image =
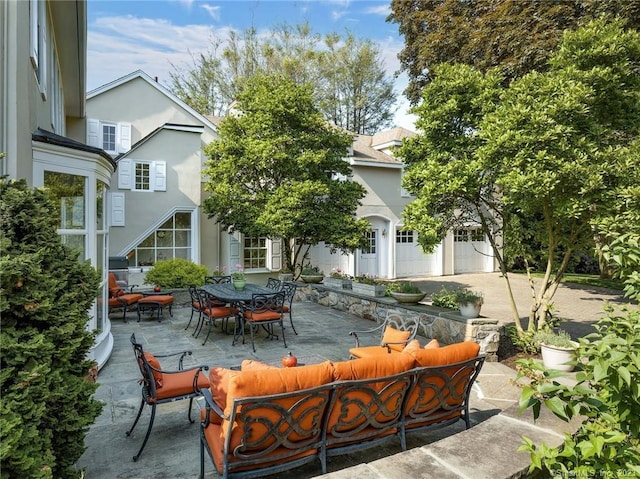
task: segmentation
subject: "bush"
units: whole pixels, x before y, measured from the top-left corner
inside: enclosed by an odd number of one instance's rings
[[[458,309],[458,303],[456,299],[456,292],[448,290],[444,286],[439,292],[432,294],[431,298],[433,306],[449,309]]]
[[[387,291],[386,289],[387,294],[391,292],[413,294],[422,294],[423,292],[417,286],[410,282],[406,281],[400,282],[394,282],[386,283]]]
[[[73,466],[85,450],[84,439],[89,427],[101,411],[103,405],[92,397],[98,385],[84,379],[91,365],[87,355],[94,341],[94,335],[86,330],[89,309],[96,297],[99,285],[99,275],[89,263],[78,261],[78,252],[62,244],[56,230],[59,220],[54,206],[43,190],[28,188],[24,180],[14,181],[0,179],[0,252],[1,287],[0,292],[0,336],[2,347],[0,378],[2,428],[0,432],[2,478],[76,478],[81,474]]]
[[[584,418],[579,430],[572,435],[566,435],[564,442],[560,447],[537,446],[530,440],[524,437],[525,443],[520,449],[530,452],[532,461],[530,471],[541,470],[550,473],[552,477],[623,477],[620,472],[626,477],[640,477],[640,362],[640,310],[631,306],[617,315],[611,307],[606,308],[608,315],[596,324],[597,332],[581,339],[577,354],[577,358],[584,358],[581,371],[576,374],[576,386],[566,386],[553,379],[563,374],[557,371],[545,370],[544,366],[531,360],[518,360],[518,380],[525,378],[520,403],[520,411],[532,407],[535,419],[539,416],[541,406],[545,405],[557,416],[566,421],[577,415]]]
[[[203,285],[205,282],[205,278],[208,274],[208,270],[205,266],[196,264],[194,262],[184,259],[177,258],[169,260],[157,262],[145,275],[145,283],[155,285],[165,288],[187,288],[191,285]]]

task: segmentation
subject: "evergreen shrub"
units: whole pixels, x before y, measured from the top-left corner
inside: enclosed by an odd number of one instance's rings
[[[94,335],[85,328],[89,319],[88,311],[96,297],[99,285],[99,276],[90,263],[78,261],[78,252],[62,244],[56,230],[58,221],[55,208],[44,189],[30,189],[24,180],[9,180],[0,178],[0,268],[1,274],[0,303],[0,337],[2,350],[0,376],[0,411],[2,426],[0,432],[1,478],[78,478],[81,472],[73,466],[85,450],[84,439],[89,427],[102,410],[102,404],[92,397],[98,385],[84,378],[92,364],[87,355],[94,341]]]
[[[208,269],[204,266],[182,258],[177,258],[158,262],[146,273],[145,282],[148,284],[159,286],[163,288],[187,288],[191,285],[203,285],[205,282],[205,278],[208,274]]]

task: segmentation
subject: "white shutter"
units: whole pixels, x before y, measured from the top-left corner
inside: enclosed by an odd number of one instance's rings
[[[236,270],[236,264],[243,264],[240,238],[240,234],[236,232],[236,233],[229,235],[229,270],[232,272]]]
[[[111,226],[125,226],[125,194],[123,193],[111,192]]]
[[[118,178],[118,188],[121,189],[129,189],[129,190],[133,188],[132,179],[132,161],[129,159],[120,159],[117,164]]]
[[[153,184],[152,191],[166,191],[166,162],[162,161],[153,161],[152,164],[152,170],[151,172]]]
[[[282,242],[280,238],[276,240],[271,240],[271,262],[270,269],[273,271],[280,271],[282,268]]]
[[[117,143],[116,148],[118,153],[123,153],[129,151],[131,148],[131,123],[117,123]]]
[[[100,148],[101,146],[99,140],[99,134],[100,124],[99,120],[95,119],[87,119],[87,145]]]

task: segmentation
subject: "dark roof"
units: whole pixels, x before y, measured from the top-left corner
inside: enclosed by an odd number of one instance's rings
[[[84,151],[98,155],[109,161],[113,166],[115,170],[116,167],[116,163],[112,157],[102,149],[85,144],[77,141],[48,131],[41,128],[38,128],[32,135],[32,140],[40,142],[64,147],[76,150]]]

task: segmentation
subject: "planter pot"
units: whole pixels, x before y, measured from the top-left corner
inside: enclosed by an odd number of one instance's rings
[[[390,294],[396,301],[400,303],[411,304],[415,304],[421,301],[426,295],[426,293],[404,293],[391,291]]]
[[[477,303],[459,303],[459,309],[461,316],[468,319],[473,318],[477,318],[480,314],[481,304]]]
[[[235,289],[238,290],[242,290],[245,288],[246,284],[246,280],[232,280],[232,283]]]
[[[561,347],[541,344],[541,350],[544,366],[549,369],[554,369],[567,372],[570,372],[574,370],[575,366],[567,363],[575,359],[575,348],[579,345],[575,342],[575,347],[571,348]]]
[[[293,273],[281,273],[278,275],[278,279],[281,281],[285,282],[289,282],[293,281]]]
[[[301,275],[300,278],[306,283],[320,283],[323,281],[324,277],[323,275]]]
[[[384,297],[386,290],[386,285],[372,285],[356,282],[352,282],[352,288],[353,292],[364,296],[379,297]]]
[[[351,285],[352,281],[350,279],[346,279],[329,277],[324,277],[323,284],[328,287],[339,289],[351,289]]]

